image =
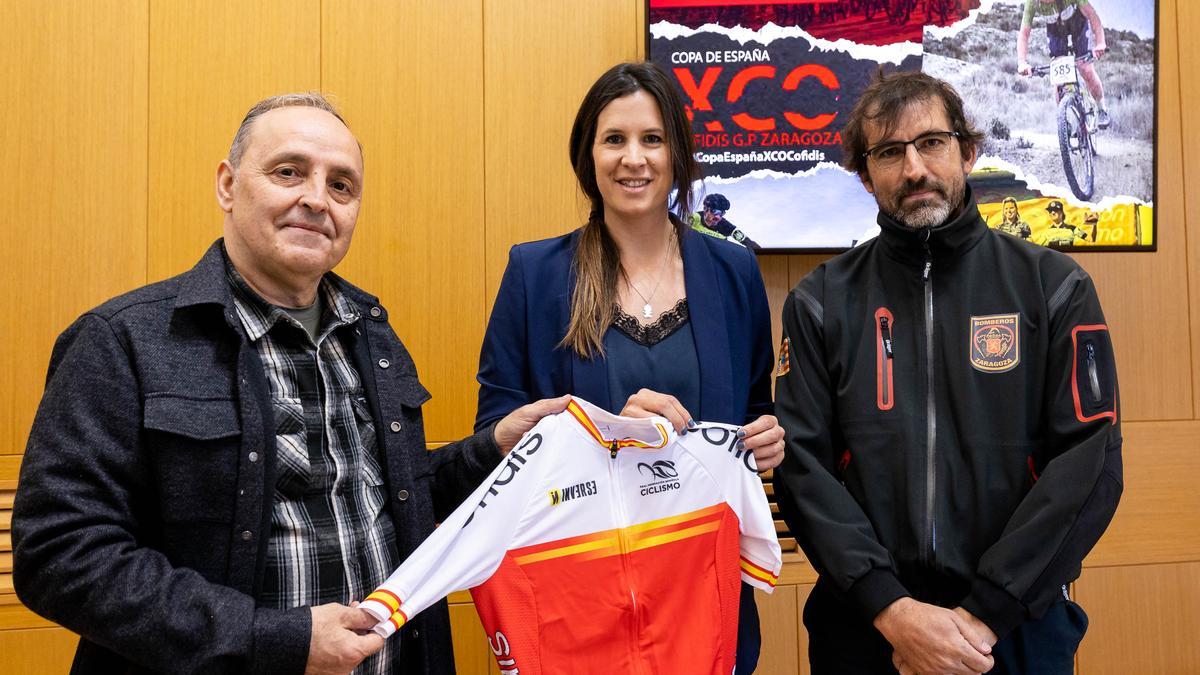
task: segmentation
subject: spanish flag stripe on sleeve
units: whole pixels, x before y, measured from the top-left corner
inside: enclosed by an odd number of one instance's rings
[[[778,575],[764,569],[743,557],[741,557],[740,562],[742,570],[750,576],[765,582],[774,587],[778,579]]]
[[[397,612],[402,604],[401,599],[389,590],[383,588],[379,588],[368,596],[367,600],[374,600],[383,604],[389,608],[392,612]]]

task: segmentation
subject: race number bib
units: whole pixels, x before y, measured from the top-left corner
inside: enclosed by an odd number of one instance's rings
[[[1051,62],[1050,67],[1050,78],[1052,83],[1056,86],[1076,83],[1076,68],[1073,56],[1068,55],[1054,58]]]

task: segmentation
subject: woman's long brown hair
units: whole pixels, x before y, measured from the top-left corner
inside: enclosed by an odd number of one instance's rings
[[[689,218],[692,205],[692,185],[703,175],[694,157],[694,142],[682,99],[668,76],[652,62],[618,64],[602,75],[586,94],[573,124],[569,145],[572,165],[581,189],[592,205],[589,218],[582,230],[573,261],[575,279],[568,330],[558,347],[570,348],[585,359],[604,355],[603,335],[614,319],[620,266],[619,251],[604,222],[604,204],[597,182],[592,149],[600,112],[613,100],[644,90],[655,99],[663,118],[665,138],[671,158],[675,195],[668,209],[679,243],[687,230],[684,221]]]

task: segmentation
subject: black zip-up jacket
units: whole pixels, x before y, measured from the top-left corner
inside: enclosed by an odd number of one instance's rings
[[[818,267],[791,291],[782,314],[786,349],[777,374],[776,413],[787,432],[788,451],[776,477],[781,512],[821,577],[871,620],[892,601],[907,596],[949,607],[961,605],[1002,636],[1024,620],[1039,617],[1080,570],[1081,561],[1110,523],[1122,490],[1117,380],[1109,334],[1091,279],[1069,256],[987,229],[969,192],[963,213],[946,224],[925,231],[914,231],[880,214],[881,236]]]

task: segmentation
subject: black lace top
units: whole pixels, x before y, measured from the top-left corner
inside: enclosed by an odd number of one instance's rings
[[[623,311],[619,306],[616,310],[616,316],[612,325],[641,346],[651,347],[665,339],[689,322],[689,312],[686,298],[682,298],[671,309],[664,312],[652,323],[643,325],[634,317]]]
[[[698,420],[700,414],[700,365],[691,326],[686,298],[681,299],[674,307],[663,313],[651,324],[643,325],[634,317],[618,309],[616,316],[604,339],[611,402],[615,412],[619,412],[630,396],[643,388],[672,395]]]

